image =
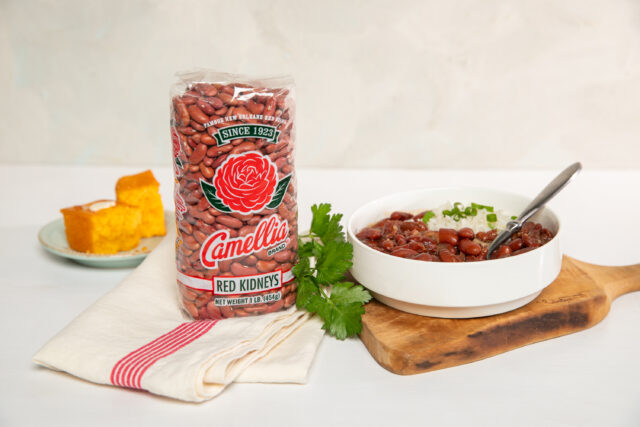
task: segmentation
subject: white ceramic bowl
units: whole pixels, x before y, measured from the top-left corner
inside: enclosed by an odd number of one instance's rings
[[[406,312],[435,317],[458,318],[480,317],[502,313],[522,306],[531,301],[556,278],[561,269],[562,257],[559,245],[560,224],[556,215],[549,208],[543,208],[531,220],[540,223],[556,235],[553,239],[539,248],[519,255],[495,260],[461,263],[427,262],[396,257],[374,250],[358,240],[355,235],[364,228],[388,216],[394,211],[404,211],[414,213],[436,208],[448,202],[461,202],[466,205],[474,202],[493,206],[508,213],[519,214],[532,199],[516,194],[489,189],[456,187],[415,190],[391,195],[372,201],[361,207],[351,216],[348,223],[347,236],[354,248],[352,274],[356,280],[368,288],[376,299],[390,306]]]

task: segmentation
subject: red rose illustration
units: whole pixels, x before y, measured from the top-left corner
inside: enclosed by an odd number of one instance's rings
[[[229,156],[221,166],[217,169],[213,178],[213,183],[216,189],[216,195],[224,204],[234,211],[244,214],[261,211],[270,201],[277,183],[277,169],[274,163],[267,157],[255,152],[249,152],[242,154]]]

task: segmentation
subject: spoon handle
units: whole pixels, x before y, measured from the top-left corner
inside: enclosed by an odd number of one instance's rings
[[[496,237],[489,247],[486,255],[486,259],[490,259],[491,255],[499,246],[505,242],[516,232],[523,226],[526,221],[530,218],[563,188],[573,179],[582,168],[581,163],[576,162],[565,169],[548,184],[538,195],[522,212],[516,220],[508,222],[506,226],[506,230]]]
[[[576,162],[565,169],[548,184],[538,195],[522,212],[516,221],[521,225],[523,224],[551,199],[575,177],[582,167],[580,162]]]

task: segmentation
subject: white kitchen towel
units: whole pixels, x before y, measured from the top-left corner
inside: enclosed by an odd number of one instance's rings
[[[92,382],[147,390],[152,393],[187,401],[198,402],[210,399],[222,392],[229,383],[237,382],[304,383],[323,333],[320,320],[292,307],[285,311],[265,315],[221,320],[191,321],[183,314],[178,303],[174,254],[175,230],[172,230],[146,260],[116,287],[101,298],[75,319],[47,343],[33,358],[34,362],[52,369],[66,372]]]

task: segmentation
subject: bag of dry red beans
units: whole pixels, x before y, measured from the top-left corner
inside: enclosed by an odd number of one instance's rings
[[[297,259],[297,215],[295,170],[294,166],[295,112],[294,84],[291,77],[257,78],[205,71],[178,74],[179,81],[173,86],[170,118],[175,180],[175,205],[177,229],[176,251],[177,281],[184,310],[194,319],[215,319],[271,313],[291,306],[296,302],[296,284],[291,270]]]

